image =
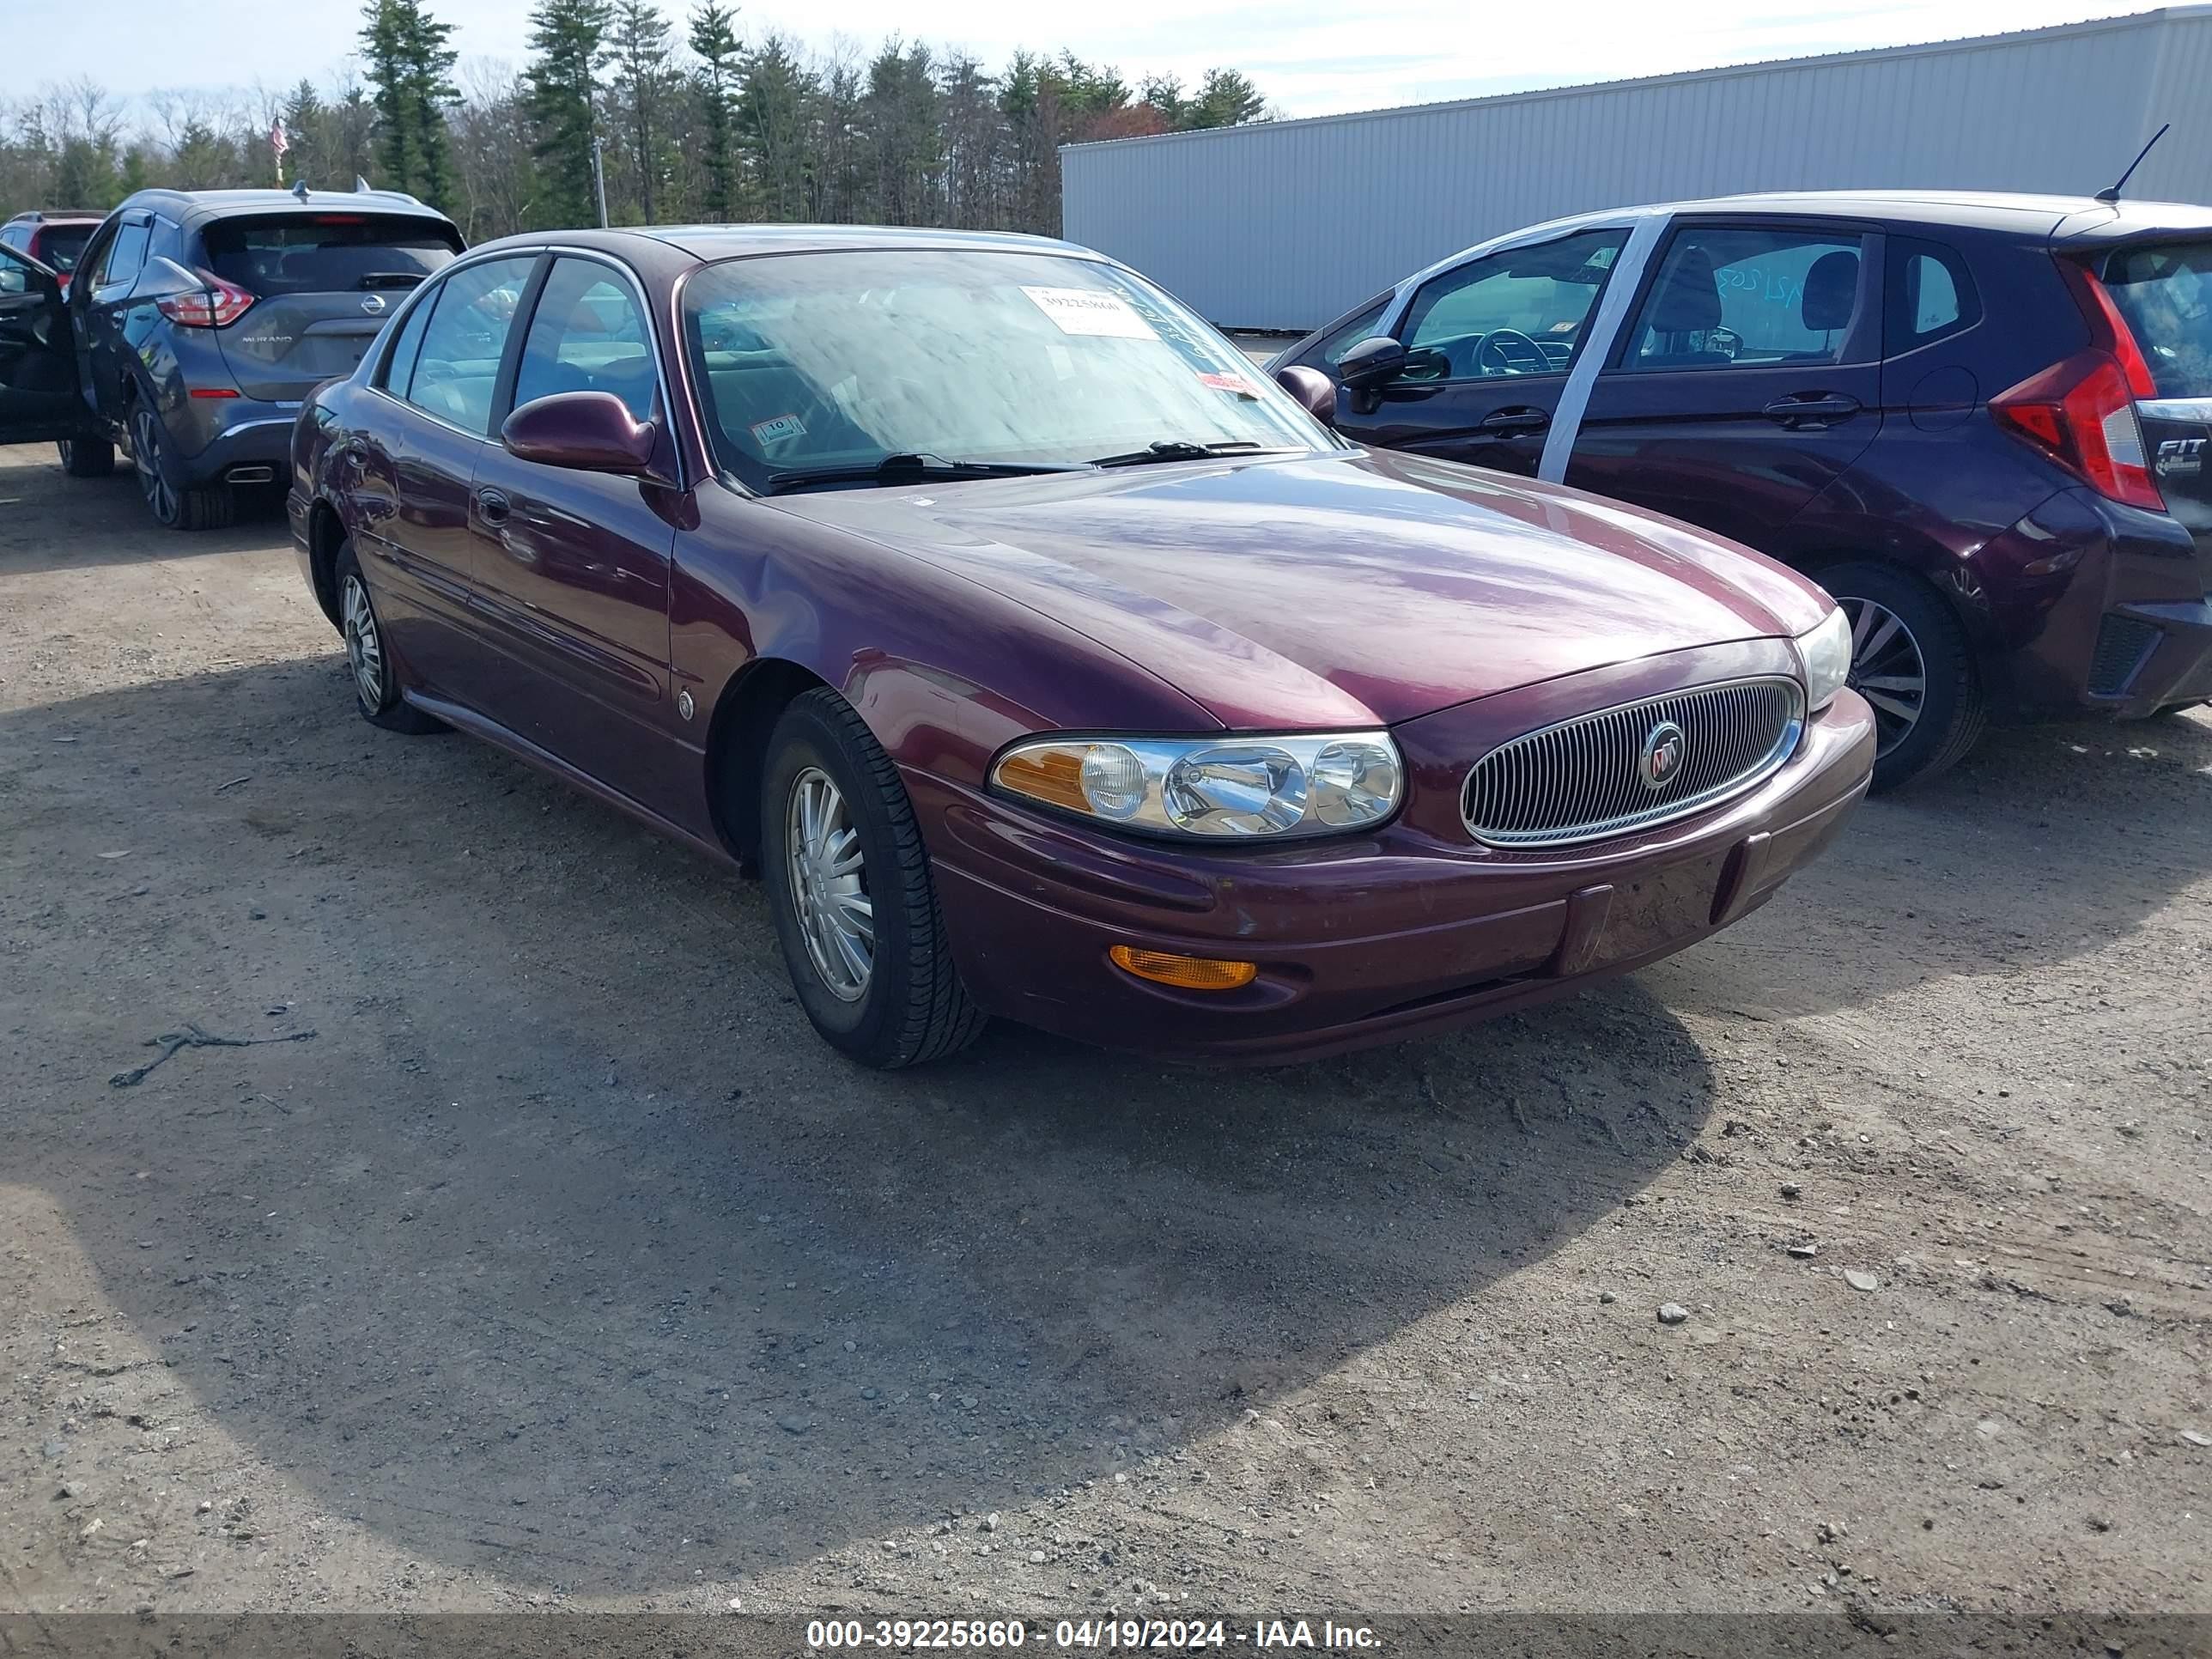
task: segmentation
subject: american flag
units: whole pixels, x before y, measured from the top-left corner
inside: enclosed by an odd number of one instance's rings
[[[270,134],[270,140],[273,152],[279,157],[283,156],[289,148],[288,137],[281,117],[273,123]]]

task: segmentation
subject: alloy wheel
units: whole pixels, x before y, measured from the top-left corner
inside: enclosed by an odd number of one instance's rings
[[[1847,684],[1866,699],[1876,715],[1877,755],[1887,755],[1912,733],[1925,705],[1928,683],[1926,665],[1919,643],[1901,617],[1876,600],[1840,595],[1838,601],[1851,623],[1853,651]]]
[[[151,410],[141,407],[133,413],[131,422],[132,456],[141,489],[149,507],[158,521],[167,526],[176,523],[179,510],[179,501],[176,492],[162,473],[158,459],[161,439],[159,416]]]
[[[787,874],[810,959],[824,986],[842,1002],[857,1002],[866,994],[874,968],[875,932],[863,852],[849,807],[836,782],[819,768],[807,767],[793,780],[788,800],[786,832]]]
[[[381,711],[385,702],[384,662],[377,623],[364,583],[357,574],[349,574],[344,580],[342,596],[342,609],[345,644],[358,695],[364,708],[372,713]]]

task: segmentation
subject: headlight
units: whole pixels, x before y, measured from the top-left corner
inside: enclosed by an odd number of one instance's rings
[[[1402,764],[1389,735],[1378,732],[1289,737],[1180,738],[1033,738],[1015,744],[999,757],[991,775],[1000,789],[1118,827],[1192,837],[1223,839],[1310,836],[1360,829],[1381,823],[1396,809],[1402,790]]]
[[[1827,705],[1845,684],[1851,665],[1853,641],[1850,622],[1840,608],[1832,610],[1820,624],[1796,639],[1806,666],[1809,711],[1817,711]]]

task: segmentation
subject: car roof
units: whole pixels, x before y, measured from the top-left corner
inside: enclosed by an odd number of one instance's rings
[[[403,192],[372,190],[366,191],[310,190],[303,196],[292,190],[244,189],[190,191],[155,188],[139,191],[120,204],[117,210],[152,209],[188,228],[227,216],[307,212],[349,212],[420,217],[451,225],[447,216]]]
[[[82,222],[98,224],[106,216],[99,210],[49,209],[46,210],[27,210],[14,215],[7,222],[13,223],[27,222],[48,224]]]
[[[2112,225],[2130,234],[2165,228],[2193,229],[2212,223],[2212,210],[2193,204],[2126,198],[2112,204],[2088,196],[1939,190],[1819,191],[1758,192],[1668,203],[1663,210],[1674,215],[1753,212],[1765,214],[1875,219],[1937,227],[1957,227],[2033,234],[2072,234],[2092,224]]]
[[[475,246],[471,254],[503,247],[535,247],[554,243],[616,252],[641,240],[659,243],[704,262],[762,254],[909,247],[953,250],[1043,252],[1102,259],[1095,251],[1052,238],[1012,233],[858,225],[752,223],[639,227],[609,229],[568,229],[519,234]]]

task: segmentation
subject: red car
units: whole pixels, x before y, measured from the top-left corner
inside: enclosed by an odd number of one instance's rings
[[[47,210],[21,212],[0,227],[0,246],[12,247],[41,264],[56,274],[62,292],[66,295],[81,254],[106,216],[99,212],[64,210]]]
[[[1522,1006],[1678,951],[1754,908],[1833,837],[1867,787],[1875,745],[1869,707],[1847,688],[1849,626],[1821,589],[1765,558],[1665,519],[1558,487],[1345,442],[1176,301],[1109,259],[1056,241],[948,233],[754,227],[524,236],[474,249],[410,295],[356,374],[313,394],[295,429],[289,506],[307,580],[345,642],[362,713],[404,732],[459,726],[721,859],[760,871],[799,1000],[824,1038],[867,1064],[894,1067],[956,1051],[994,1013],[1100,1043],[1185,1055],[1276,1060],[1352,1048]]]

